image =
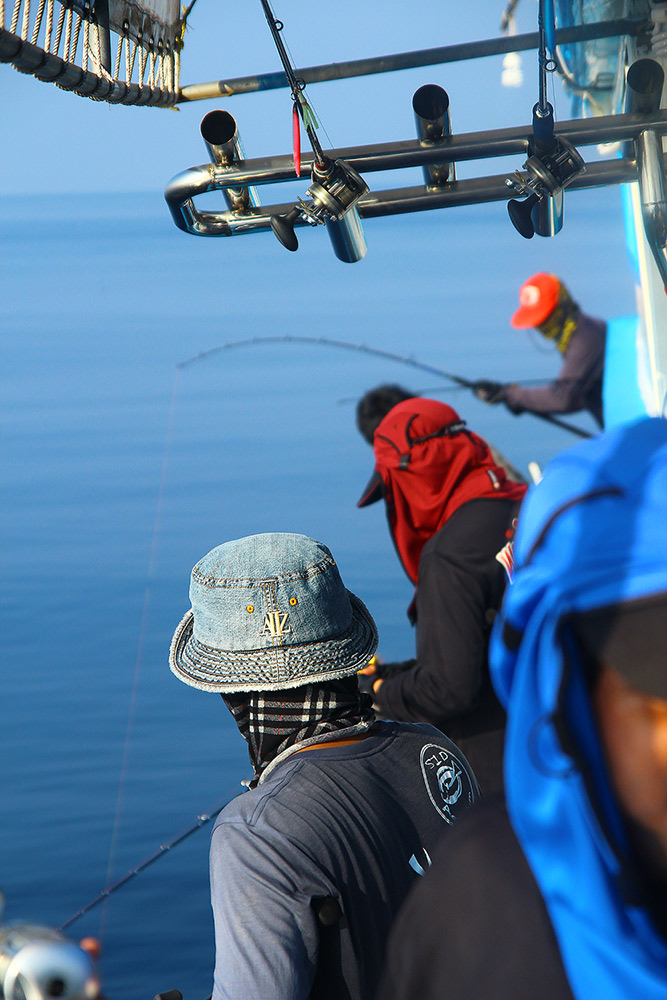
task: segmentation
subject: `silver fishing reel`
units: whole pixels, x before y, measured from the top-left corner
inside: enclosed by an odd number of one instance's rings
[[[345,160],[328,161],[326,168],[313,167],[311,178],[312,182],[307,192],[311,199],[308,203],[301,199],[286,215],[272,217],[271,228],[282,245],[292,252],[298,250],[298,241],[295,231],[295,223],[301,217],[311,225],[326,224],[336,255],[341,259],[348,262],[360,259],[367,252],[356,205],[360,198],[369,191],[369,187],[359,173]]]
[[[16,924],[0,928],[0,996],[5,1000],[97,1000],[100,996],[100,982],[91,955],[80,946],[50,928],[29,924]]]
[[[532,238],[536,231],[541,235],[552,235],[562,227],[562,191],[586,167],[583,158],[576,148],[565,138],[555,137],[549,149],[533,153],[523,165],[523,173],[518,170],[504,182],[516,192],[527,196],[523,202],[513,199],[508,202],[508,212],[515,229],[526,238]],[[545,201],[560,203],[560,218],[555,226],[553,221],[546,232],[540,224]]]
[[[352,166],[342,159],[330,163],[326,170],[320,170],[315,164],[312,174],[312,183],[307,193],[312,199],[312,206],[307,215],[315,217],[318,223],[327,219],[340,220],[369,189],[363,178]]]

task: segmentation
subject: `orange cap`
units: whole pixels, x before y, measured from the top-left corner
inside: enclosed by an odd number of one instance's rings
[[[512,327],[522,329],[539,326],[550,316],[558,303],[561,284],[559,280],[555,275],[544,273],[537,273],[524,282],[519,291],[519,307],[510,320]]]

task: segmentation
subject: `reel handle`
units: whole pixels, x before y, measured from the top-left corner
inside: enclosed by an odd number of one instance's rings
[[[508,212],[511,221],[515,229],[526,239],[531,239],[535,233],[535,229],[532,217],[532,210],[537,205],[540,199],[534,192],[522,201],[515,199],[509,200],[507,204]]]
[[[300,206],[294,206],[289,212],[284,215],[276,215],[271,218],[271,228],[274,234],[281,244],[288,250],[293,252],[298,249],[298,240],[295,231],[295,223],[301,213]],[[178,998],[168,996],[165,1000],[178,1000]]]

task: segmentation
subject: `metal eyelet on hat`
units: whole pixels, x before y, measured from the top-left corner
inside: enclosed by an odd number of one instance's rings
[[[249,604],[246,609],[248,613],[252,614],[254,611],[255,610],[253,605],[251,604]]]
[[[295,597],[291,597],[289,602],[291,606],[296,606],[298,603],[297,598]]]

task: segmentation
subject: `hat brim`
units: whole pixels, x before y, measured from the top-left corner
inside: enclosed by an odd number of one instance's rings
[[[381,477],[379,471],[375,469],[356,505],[359,508],[370,505],[380,500],[383,495],[383,482]]]
[[[217,649],[203,644],[194,637],[194,616],[191,609],[187,612],[177,627],[171,643],[169,659],[170,669],[184,683],[204,691],[232,693],[236,692],[280,690],[338,679],[355,673],[368,664],[377,648],[378,634],[374,620],[361,600],[347,590],[352,610],[351,622],[345,631],[329,639],[296,645],[285,645],[247,651],[230,651]],[[249,672],[253,680],[246,679]]]
[[[520,306],[512,316],[510,320],[511,326],[516,329],[528,329],[536,327],[545,321],[554,310],[556,304],[543,305],[538,308],[534,306]]]

